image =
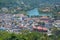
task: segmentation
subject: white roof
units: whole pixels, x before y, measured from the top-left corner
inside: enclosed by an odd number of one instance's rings
[[[54,23],[60,24],[60,20],[56,20]]]

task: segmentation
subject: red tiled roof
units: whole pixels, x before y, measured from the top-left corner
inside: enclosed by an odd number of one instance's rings
[[[34,26],[33,26],[34,29],[38,28]]]
[[[48,19],[50,18],[46,16],[42,16],[42,17],[39,18],[41,19]]]
[[[47,28],[39,26],[37,27],[33,26],[35,27],[32,28],[40,30],[45,30],[43,31],[48,30]]]
[[[37,29],[42,29],[42,27],[37,27]]]

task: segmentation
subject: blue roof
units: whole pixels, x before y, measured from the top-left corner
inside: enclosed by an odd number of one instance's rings
[[[0,30],[5,30],[5,28],[3,27],[1,27]]]
[[[32,16],[39,16],[39,13],[37,8],[34,9],[29,11],[27,11],[27,15]]]

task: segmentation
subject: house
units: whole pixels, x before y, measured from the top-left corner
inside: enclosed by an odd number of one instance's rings
[[[0,30],[6,30],[6,28],[4,27],[0,27]]]
[[[43,22],[48,23],[50,19],[48,19],[50,18],[46,16],[42,16],[41,18],[40,16],[40,21]]]
[[[54,20],[53,26],[60,28],[60,20],[56,20],[55,22]]]
[[[39,26],[33,26],[33,29],[41,32],[47,32],[49,30],[45,27]]]

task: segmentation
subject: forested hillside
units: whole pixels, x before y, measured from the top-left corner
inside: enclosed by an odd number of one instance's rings
[[[2,4],[6,5],[7,4],[11,4],[13,7],[14,5],[23,6],[21,4],[27,5],[28,6],[37,7],[41,5],[42,4],[55,4],[60,2],[60,0],[0,0],[0,6],[4,6]]]

